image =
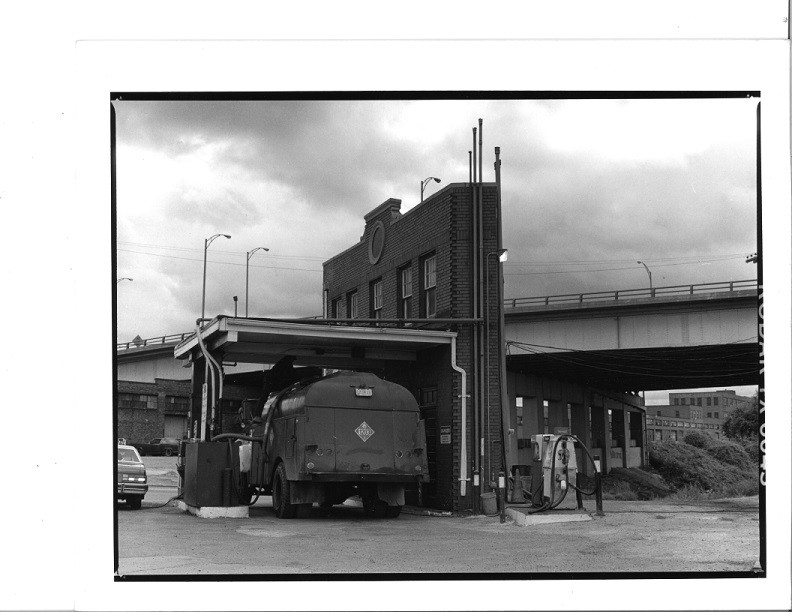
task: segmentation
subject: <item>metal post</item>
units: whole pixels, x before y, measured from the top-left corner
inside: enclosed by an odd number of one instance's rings
[[[595,473],[595,490],[596,516],[606,516],[603,510],[602,497],[602,486],[601,473],[598,469]]]
[[[207,261],[208,239],[205,240],[203,267],[202,297],[201,320],[201,325],[203,325],[203,320],[205,317],[205,300],[206,278]]]

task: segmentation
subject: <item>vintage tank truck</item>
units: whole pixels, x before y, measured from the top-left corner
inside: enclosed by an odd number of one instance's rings
[[[405,486],[429,481],[424,427],[416,400],[406,388],[370,373],[344,371],[296,382],[270,397],[247,431],[248,448],[240,447],[240,456],[250,455],[249,470],[246,459],[240,461],[239,488],[243,502],[249,502],[254,496],[271,494],[276,515],[280,518],[306,517],[315,502],[325,509],[359,495],[366,513],[378,517],[397,517],[404,503]]]

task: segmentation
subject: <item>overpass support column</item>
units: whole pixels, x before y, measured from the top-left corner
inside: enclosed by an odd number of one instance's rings
[[[622,462],[624,468],[628,468],[629,442],[630,444],[630,413],[628,404],[623,404],[622,414],[623,412],[623,445]]]
[[[603,418],[603,429],[604,433],[603,440],[603,455],[602,460],[603,464],[602,469],[602,474],[607,474],[611,467],[611,421],[607,402],[603,401],[603,408],[602,412]]]

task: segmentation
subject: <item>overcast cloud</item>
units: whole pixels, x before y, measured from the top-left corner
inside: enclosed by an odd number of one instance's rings
[[[506,271],[506,297],[513,297],[648,287],[648,277],[639,259],[651,267],[655,286],[756,278],[756,268],[743,262],[756,248],[755,100],[635,100],[487,101],[113,102],[117,116],[117,203],[118,277],[134,278],[118,285],[118,341],[189,331],[200,314],[203,240],[216,233],[232,234],[230,241],[220,237],[210,246],[206,290],[207,316],[233,313],[233,295],[239,296],[239,314],[244,314],[246,252],[263,245],[271,251],[256,253],[250,261],[250,316],[308,316],[321,314],[322,261],[355,243],[363,232],[363,215],[390,197],[400,198],[403,212],[418,203],[420,180],[438,175],[443,183],[427,187],[427,195],[451,182],[467,182],[473,125],[484,118],[484,180],[493,181],[494,146],[501,146],[505,245],[510,250]]]

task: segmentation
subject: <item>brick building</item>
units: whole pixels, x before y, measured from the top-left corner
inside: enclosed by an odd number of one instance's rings
[[[463,496],[459,480],[462,453],[476,462],[474,439],[483,440],[485,452],[481,460],[482,490],[489,490],[501,466],[502,439],[501,400],[501,372],[498,348],[498,257],[498,230],[497,189],[494,183],[481,183],[480,247],[477,254],[474,244],[473,188],[469,183],[451,183],[402,215],[400,199],[389,199],[364,216],[364,230],[359,242],[324,263],[324,293],[327,319],[413,320],[412,326],[425,326],[427,320],[437,320],[435,327],[457,332],[456,364],[466,372],[471,408],[463,433],[461,414],[461,378],[452,368],[448,346],[422,350],[417,363],[391,367],[384,375],[410,389],[418,401],[426,426],[431,483],[423,491],[425,505],[457,511],[473,509],[475,494],[469,494],[472,477]],[[482,332],[488,310],[490,320],[489,353],[475,348],[476,331]],[[478,257],[485,280],[484,286],[477,280],[474,259]],[[486,309],[476,312],[474,283],[481,289],[479,303]],[[488,365],[489,376],[484,378],[482,369]],[[480,393],[485,385],[489,392]]]
[[[753,406],[754,398],[737,395],[735,390],[724,390],[696,392],[678,392],[669,394],[669,404],[647,407],[647,434],[650,440],[682,440],[686,434],[692,431],[700,431],[720,440],[723,436],[722,428],[725,421],[734,409]]]
[[[116,412],[117,438],[125,438],[129,442],[145,442],[155,438],[170,437],[180,439],[187,436],[189,429],[189,415],[191,396],[191,371],[185,368],[174,357],[174,346],[190,334],[182,334],[141,341],[139,345],[128,343],[117,345],[116,358]],[[233,421],[244,399],[257,398],[262,385],[262,372],[242,372],[230,373],[226,378],[227,384],[222,405],[222,418],[227,424]]]

